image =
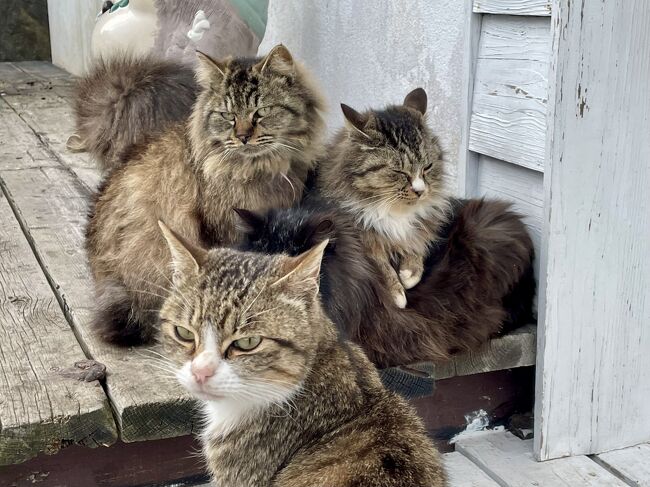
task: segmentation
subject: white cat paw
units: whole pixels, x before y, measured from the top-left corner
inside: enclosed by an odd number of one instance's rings
[[[406,307],[407,302],[405,294],[403,290],[399,291],[397,291],[393,293],[393,297],[395,304],[398,308],[403,309]]]
[[[401,269],[399,273],[400,280],[403,285],[405,289],[411,289],[419,283],[421,279],[421,275],[415,274],[409,269]]]

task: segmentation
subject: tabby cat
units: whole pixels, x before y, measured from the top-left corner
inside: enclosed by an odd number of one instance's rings
[[[256,210],[290,206],[301,199],[304,182],[321,148],[320,137],[323,125],[320,113],[322,102],[309,77],[281,44],[262,59],[229,59],[220,63],[200,54],[197,79],[201,89],[189,120],[169,125],[166,130],[143,145],[132,148],[121,164],[110,173],[99,190],[87,230],[86,246],[99,297],[97,323],[108,341],[129,345],[150,341],[155,334],[158,312],[168,286],[169,252],[156,223],[161,217],[191,241],[215,245],[229,245],[239,240],[232,206]]]
[[[327,241],[296,257],[260,255],[223,248],[206,251],[188,242],[160,224],[171,249],[174,271],[172,292],[161,307],[163,349],[181,384],[203,403],[206,427],[202,434],[203,451],[215,485],[233,487],[343,487],[362,486],[385,487],[444,487],[445,475],[439,457],[414,410],[402,399],[384,388],[375,369],[356,345],[338,338],[335,327],[323,312],[318,296],[319,266]]]
[[[247,239],[241,245],[242,249],[274,254],[298,255],[326,240],[330,242],[324,255],[320,288],[325,311],[346,336],[360,345],[373,363],[380,367],[403,365],[426,361],[445,361],[455,352],[476,349],[492,337],[533,320],[532,305],[535,289],[532,265],[533,247],[525,225],[508,203],[488,200],[451,201],[448,221],[438,229],[438,239],[430,243],[422,281],[406,293],[410,305],[405,309],[397,308],[374,260],[365,254],[359,231],[349,214],[330,202],[311,196],[300,207],[274,210],[264,214],[238,210]]]
[[[390,106],[385,109],[359,113],[346,105],[341,105],[348,126],[339,132],[319,170],[318,187],[322,195],[335,201],[348,211],[358,225],[365,251],[373,258],[390,290],[396,305],[400,308],[406,307],[405,289],[413,288],[421,279],[424,259],[429,245],[435,238],[439,227],[446,219],[447,199],[443,184],[443,172],[442,153],[436,137],[431,134],[425,122],[427,98],[424,89],[418,88],[408,94],[402,106]]]

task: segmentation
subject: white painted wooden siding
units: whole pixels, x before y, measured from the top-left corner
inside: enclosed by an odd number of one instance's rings
[[[473,12],[478,13],[505,14],[531,16],[550,16],[551,12],[551,0],[473,0]]]
[[[536,454],[541,460],[626,447],[650,440],[650,291],[650,95],[647,88],[650,77],[650,3],[646,0],[612,0],[605,2],[555,0],[553,7],[553,45],[547,161],[545,179],[545,211],[540,298],[540,326],[538,351],[535,442]]]
[[[63,68],[72,74],[79,75],[85,74],[91,62],[91,39],[96,17],[102,5],[102,0],[48,0],[48,12],[52,58],[52,62],[56,65]]]
[[[537,257],[540,251],[544,195],[543,190],[543,174],[535,171],[502,161],[481,155],[479,159],[476,191],[478,195],[508,200],[513,202],[515,209],[526,217],[524,222],[528,225],[535,247]]]
[[[520,17],[500,15],[483,15],[480,40],[476,63],[469,137],[469,149],[473,151],[543,172],[546,125],[548,74],[548,64],[550,53],[550,20],[543,17]]]

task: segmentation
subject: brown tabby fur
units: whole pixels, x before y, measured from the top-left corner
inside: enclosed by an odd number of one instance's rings
[[[373,258],[389,288],[398,307],[403,308],[406,304],[404,290],[415,286],[422,276],[424,259],[427,253],[429,243],[433,241],[439,227],[446,219],[446,196],[443,186],[442,152],[435,137],[430,133],[425,121],[426,97],[424,90],[418,88],[407,95],[402,106],[390,106],[383,110],[371,111],[361,114],[342,104],[348,126],[340,132],[331,146],[327,158],[319,168],[318,187],[322,195],[335,201],[350,214],[358,226],[365,252]]]
[[[135,344],[150,341],[156,331],[157,313],[169,283],[168,270],[169,252],[157,228],[157,220],[162,218],[193,242],[226,245],[236,242],[238,238],[232,206],[239,206],[255,210],[290,206],[301,198],[305,178],[320,148],[319,137],[322,128],[320,99],[310,81],[283,46],[278,46],[262,59],[232,59],[220,64],[202,55],[197,77],[202,88],[189,121],[175,124],[144,146],[130,152],[130,159],[111,173],[100,189],[88,226],[86,243],[90,264],[96,281],[99,303],[96,321],[109,341],[125,344]],[[271,107],[262,117],[258,112],[262,106]],[[241,125],[246,127],[246,139],[239,131]]]
[[[356,345],[339,339],[334,326],[323,311],[318,298],[318,274],[324,243],[299,257],[269,256],[226,249],[204,250],[182,241],[163,226],[172,252],[175,270],[173,290],[161,309],[166,368],[174,367],[182,384],[204,403],[206,427],[202,435],[204,454],[216,485],[232,487],[351,487],[356,486],[391,487],[441,487],[445,485],[445,475],[439,457],[414,410],[402,399],[384,388],[374,367]],[[240,339],[257,339],[259,344],[251,350],[241,350],[237,344]],[[212,367],[204,384],[196,378],[194,367]]]
[[[136,59],[121,53],[107,61],[99,60],[89,75],[79,81],[75,98],[76,132],[80,136],[84,147],[94,158],[104,172],[123,165],[129,158],[129,149],[145,142],[147,138],[162,131],[168,124],[188,119],[199,89],[194,77],[194,70],[178,62],[159,59],[152,55]]]

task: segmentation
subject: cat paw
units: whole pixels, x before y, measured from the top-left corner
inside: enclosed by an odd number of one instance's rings
[[[413,272],[409,269],[403,269],[399,271],[400,280],[405,289],[411,289],[419,283],[421,279],[421,275]]]
[[[403,290],[399,290],[401,291],[394,291],[393,293],[393,297],[395,304],[398,308],[403,309],[406,307],[407,302],[405,294]]]

